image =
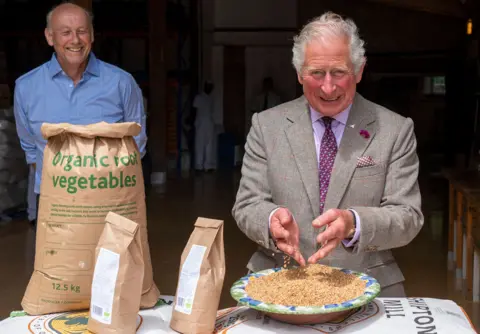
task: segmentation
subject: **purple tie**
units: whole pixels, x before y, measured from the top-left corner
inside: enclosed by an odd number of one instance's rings
[[[322,139],[321,144],[319,159],[319,174],[320,196],[320,214],[323,213],[325,202],[326,197],[328,189],[332,170],[337,152],[337,146],[336,139],[332,130],[331,126],[333,118],[328,117],[322,117],[321,121],[323,121],[325,128],[324,134]]]

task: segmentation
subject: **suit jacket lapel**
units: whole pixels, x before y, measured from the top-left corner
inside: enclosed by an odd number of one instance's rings
[[[311,119],[307,100],[303,97],[299,99],[298,108],[293,108],[287,115],[287,119],[291,124],[285,130],[291,149],[294,158],[311,205],[315,217],[319,215],[319,205],[320,197],[319,190],[318,167],[314,137]]]
[[[355,170],[357,162],[357,158],[362,156],[368,146],[374,137],[376,130],[375,116],[372,111],[366,108],[361,96],[357,94],[354,100],[344,132],[341,141],[334,164],[328,190],[325,206],[325,210],[338,207],[345,193],[347,187]],[[369,138],[365,138],[360,135],[360,130],[367,130],[370,136]]]

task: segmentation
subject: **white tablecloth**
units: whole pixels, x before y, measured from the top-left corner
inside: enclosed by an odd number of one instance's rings
[[[275,321],[254,310],[243,307],[237,307],[219,311],[216,326],[216,333],[227,333],[231,334],[240,333],[256,334],[277,333],[358,333],[362,334],[383,333],[393,334],[424,333],[453,334],[476,333],[462,309],[455,303],[448,300],[412,298],[377,298],[372,302],[349,315],[346,319],[341,319],[337,322],[311,326],[294,326]],[[12,317],[0,322],[0,334],[11,334],[84,333],[88,319],[88,312],[74,312],[42,316],[24,316]],[[162,296],[158,305],[153,309],[140,311],[137,334],[151,334],[176,333],[168,327],[171,316],[173,298],[169,296]]]

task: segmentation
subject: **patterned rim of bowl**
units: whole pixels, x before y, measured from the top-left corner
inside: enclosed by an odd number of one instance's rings
[[[343,311],[359,307],[368,303],[374,299],[379,294],[381,289],[380,285],[376,279],[365,274],[351,270],[333,267],[347,274],[352,274],[366,282],[366,287],[363,294],[354,299],[337,304],[331,304],[320,306],[292,306],[267,303],[253,299],[246,293],[246,287],[250,280],[271,274],[284,269],[282,268],[276,268],[263,270],[243,277],[234,283],[230,290],[231,296],[241,305],[246,306],[261,311],[271,313],[297,315],[308,315],[323,314]]]

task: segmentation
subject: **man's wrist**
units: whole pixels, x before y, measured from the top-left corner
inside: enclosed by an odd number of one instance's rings
[[[347,234],[346,239],[352,239],[354,237],[356,230],[356,217],[354,212],[352,211],[354,210],[348,210],[352,218],[353,226],[349,231]]]
[[[276,241],[271,232],[271,228],[270,230],[271,224],[271,220],[274,213],[280,209],[280,207],[276,207],[278,208],[273,209],[269,215],[268,222],[268,230],[269,238],[271,242],[271,246],[273,246],[273,250],[275,251],[279,251],[277,246]]]

